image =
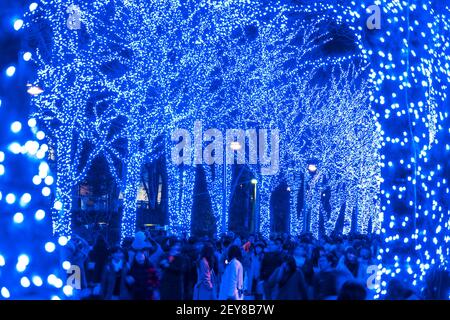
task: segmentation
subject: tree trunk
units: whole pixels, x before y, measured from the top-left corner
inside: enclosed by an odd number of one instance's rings
[[[292,235],[296,235],[300,234],[303,226],[303,216],[299,216],[298,213],[298,195],[300,188],[299,184],[297,183],[293,183],[290,187],[290,234]]]
[[[223,165],[216,165],[204,165],[204,169],[206,180],[208,192],[211,200],[211,204],[216,223],[216,227],[217,233],[223,232],[222,225],[222,214],[223,210],[222,206],[223,200],[222,201],[223,191]]]
[[[272,192],[275,186],[275,178],[272,176],[260,175],[258,181],[259,206],[259,231],[264,237],[269,237],[271,232],[271,198]]]
[[[136,201],[138,191],[140,183],[142,160],[142,156],[138,153],[140,152],[131,153],[130,159],[127,159],[126,168],[126,172],[125,176],[123,180],[125,181],[123,188],[123,206],[121,230],[121,241],[126,237],[131,237],[135,236],[136,226],[137,202]]]
[[[182,166],[178,165],[174,165],[171,158],[167,156],[166,160],[167,176],[167,189],[168,193],[167,198],[168,204],[169,232],[176,235],[180,235],[184,233],[190,236],[191,228],[191,216],[193,201],[193,195],[195,180],[195,167],[187,165]]]
[[[76,173],[72,171],[71,161],[70,148],[66,148],[62,145],[58,143],[58,152],[56,186],[56,194],[52,210],[53,232],[56,236],[63,236],[70,237],[71,233],[71,221],[73,197],[72,191],[75,184],[74,177]]]
[[[72,190],[70,181],[67,181],[58,177],[57,182],[56,196],[52,210],[53,229],[53,233],[58,237],[63,236],[70,237],[72,232],[71,228],[72,214]]]

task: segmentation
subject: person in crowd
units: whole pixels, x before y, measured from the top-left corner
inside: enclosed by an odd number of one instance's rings
[[[162,272],[160,291],[160,296],[162,300],[184,300],[184,276],[186,267],[186,263],[185,258],[181,253],[181,243],[177,240],[173,240],[168,255],[161,260],[160,265]]]
[[[345,281],[352,280],[358,280],[363,281],[364,277],[362,274],[363,270],[360,270],[360,266],[356,250],[350,246],[346,250],[344,256],[341,257],[336,268],[338,272],[338,277],[337,281],[338,291]]]
[[[373,264],[372,258],[372,254],[370,248],[366,246],[362,246],[359,250],[359,262],[361,266],[365,266],[365,267],[369,266]]]
[[[304,276],[306,282],[309,287],[312,286],[312,283],[314,275],[314,266],[312,261],[313,260],[308,257],[308,246],[305,244],[300,244],[295,247],[295,248],[293,252],[293,256],[296,262],[297,268],[301,269]]]
[[[366,282],[367,282],[372,272],[370,268],[374,263],[372,260],[372,253],[370,247],[365,244],[359,248],[359,252],[358,265],[359,263],[358,272],[358,277],[359,281]],[[368,291],[368,299],[372,299],[373,297],[376,293],[376,292],[373,288]]]
[[[96,240],[95,244],[89,254],[89,261],[88,266],[91,272],[92,276],[90,280],[94,283],[100,283],[103,271],[108,260],[109,253],[108,246],[103,236],[99,235]]]
[[[272,297],[270,287],[266,283],[269,278],[273,273],[283,262],[283,256],[281,251],[282,249],[280,241],[270,241],[266,249],[261,265],[260,280],[263,281],[262,285],[264,289],[264,299],[270,300]]]
[[[148,257],[148,251],[151,245],[146,241],[145,237],[142,237],[138,231],[131,247],[134,249],[133,259],[131,263],[130,268],[125,279],[132,299],[135,300],[154,300],[158,297],[156,293],[159,286],[159,278],[156,270],[154,266],[150,261]]]
[[[295,259],[291,256],[285,256],[282,265],[276,269],[268,280],[267,284],[271,290],[272,294],[272,299],[277,300],[308,300],[307,291],[307,286],[302,272],[300,268],[297,268]]]
[[[250,273],[251,266],[253,253],[252,246],[252,244],[249,240],[242,245],[242,262],[244,273],[244,289],[245,295],[250,295],[250,294],[252,290],[252,285],[251,281],[252,281]]]
[[[402,281],[398,279],[391,279],[388,284],[386,292],[385,300],[419,300],[418,296],[416,294],[407,284]]]
[[[318,261],[320,257],[326,255],[326,252],[323,246],[319,245],[314,247],[311,253],[311,259],[313,266],[316,269],[314,270],[318,270]]]
[[[248,273],[248,277],[250,285],[250,293],[254,293],[255,299],[260,300],[262,299],[264,293],[262,288],[258,288],[258,284],[260,280],[261,265],[264,255],[264,245],[262,242],[258,242],[252,247],[251,251],[251,259],[250,268]]]
[[[345,281],[341,288],[338,295],[337,300],[365,300],[367,295],[366,289],[365,289],[364,285],[357,281],[351,280]]]
[[[278,237],[274,239],[274,242],[277,249],[275,250],[281,252],[282,252],[283,248],[283,243],[284,245],[283,239],[279,237]]]
[[[328,254],[321,256],[318,261],[318,266],[320,271],[314,275],[313,286],[313,298],[316,300],[335,300],[337,297],[337,274],[334,268],[336,264],[337,259],[334,254],[328,252]]]
[[[121,248],[122,248],[125,255],[125,259],[127,263],[129,263],[133,260],[129,258],[131,254],[133,256],[134,253],[133,252],[132,246],[134,239],[134,237],[125,237],[122,242],[121,244]]]
[[[199,260],[197,262],[197,282],[194,289],[194,300],[217,300],[217,294],[216,281],[215,271],[217,263],[213,245],[209,243],[204,245],[201,251]]]
[[[122,241],[122,249],[114,246],[109,253],[109,259],[105,262],[105,249],[109,246],[100,236],[92,247],[75,234],[65,248],[65,260],[80,267],[82,292],[76,296],[107,300],[138,299],[188,300],[241,299],[245,297],[259,299],[304,299],[309,298],[321,300],[342,299],[372,299],[375,291],[366,285],[369,276],[368,267],[373,264],[372,255],[376,251],[378,238],[353,234],[347,235],[334,234],[316,240],[309,232],[295,237],[273,234],[268,241],[259,234],[246,237],[239,236],[229,233],[213,240],[208,237],[198,238],[192,237],[184,239],[169,236],[164,232],[155,233],[150,230],[146,230]],[[425,287],[421,289],[420,297],[408,284],[393,278],[388,284],[386,299],[394,300],[417,299],[448,299],[449,291],[449,273],[441,270],[430,270],[427,275]],[[86,276],[85,265],[89,261],[96,271],[103,264],[103,270],[100,277],[91,273]],[[91,288],[86,280],[91,284],[98,284]]]
[[[109,261],[105,266],[102,276],[101,285],[101,295],[104,300],[126,300],[130,298],[127,286],[125,280],[128,272],[128,268],[127,263],[125,259],[125,254],[123,248],[116,246],[118,247],[113,247],[110,251],[110,257]]]
[[[228,255],[228,250],[231,245],[232,239],[231,240],[229,236],[224,236],[222,239],[221,249],[219,263],[218,267],[219,269],[219,277],[220,279],[226,267],[226,263]]]
[[[164,254],[164,252],[161,247],[161,246],[158,242],[154,240],[150,232],[148,231],[144,233],[143,234],[139,232],[138,231],[139,237],[145,238],[145,241],[148,242],[149,246],[148,250],[149,254],[149,259],[152,264],[156,266],[162,258]]]
[[[186,266],[184,274],[184,294],[186,300],[192,300],[194,293],[194,288],[197,281],[197,262],[199,254],[199,250],[197,248],[196,244],[197,240],[193,237],[190,237],[185,243],[182,249],[182,253],[186,259]],[[217,257],[216,262],[219,261]],[[217,269],[217,262],[216,267]]]
[[[226,266],[222,277],[219,296],[219,300],[243,300],[244,296],[243,287],[243,269],[242,265],[240,261],[242,258],[241,250],[237,245],[233,245],[228,248],[228,257]]]

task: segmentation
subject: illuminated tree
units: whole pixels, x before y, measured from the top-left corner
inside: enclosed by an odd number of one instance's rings
[[[447,197],[449,191],[444,169],[445,156],[450,148],[444,141],[448,139],[448,113],[445,108],[449,81],[449,10],[444,2],[423,0],[411,3],[387,0],[378,2],[381,9],[381,30],[354,29],[356,35],[364,40],[364,53],[371,64],[371,78],[375,88],[371,93],[371,99],[382,136],[381,153],[382,164],[381,207],[384,217],[381,237],[384,242],[378,256],[379,266],[383,275],[381,285],[376,291],[383,296],[386,292],[387,281],[392,278],[400,278],[415,286],[421,285],[428,270],[440,266],[448,267],[449,244],[448,231],[450,227]],[[351,25],[364,24],[366,4],[353,2],[346,7],[341,7],[343,11],[352,12]]]
[[[330,80],[321,84],[321,88],[308,88],[303,103],[305,109],[301,120],[297,119],[288,126],[298,134],[288,140],[286,148],[288,158],[286,162],[288,184],[291,188],[291,233],[296,234],[304,230],[311,231],[318,238],[322,230],[329,236],[335,229],[337,220],[344,205],[344,230],[337,230],[346,234],[350,232],[352,225],[356,225],[355,231],[362,234],[375,232],[380,229],[379,184],[380,175],[379,162],[379,135],[368,100],[368,82],[361,78],[364,74],[364,70],[358,70],[351,64],[349,67],[338,67],[331,69]],[[303,211],[299,216],[297,207],[295,207],[301,182],[305,183],[305,201]],[[327,187],[330,191],[330,214],[326,214],[323,203],[323,193]],[[307,173],[307,167],[313,158],[319,170],[311,174]],[[356,209],[358,213],[353,220],[353,213]],[[305,216],[309,216],[311,221],[304,221]],[[370,220],[373,228],[368,230]]]
[[[37,50],[32,60],[37,69],[36,76],[32,83],[43,89],[45,93],[35,96],[32,101],[34,107],[33,116],[43,123],[51,141],[51,147],[57,159],[56,166],[56,195],[53,210],[54,232],[58,235],[71,236],[71,216],[73,189],[85,176],[93,159],[106,149],[108,144],[114,142],[115,137],[110,135],[112,120],[119,115],[111,104],[112,94],[106,90],[107,76],[100,71],[104,63],[111,60],[111,50],[97,39],[89,37],[95,33],[95,27],[100,28],[105,25],[105,21],[96,20],[94,16],[83,13],[83,23],[80,29],[70,29],[67,14],[67,5],[61,1],[51,1],[29,13],[29,34],[27,45]],[[94,1],[85,4],[84,12],[94,12],[98,10],[105,10],[104,6]]]
[[[258,186],[260,213],[260,231],[268,235],[271,223],[270,204],[271,194],[282,181],[286,181],[291,191],[291,208],[290,231],[294,235],[304,230],[312,231],[315,236],[319,237],[319,229],[324,227],[329,235],[333,230],[342,206],[347,202],[346,213],[347,227],[344,231],[348,234],[350,225],[357,222],[352,220],[352,213],[356,206],[356,197],[359,193],[359,231],[365,233],[373,230],[367,230],[369,219],[373,218],[375,231],[379,225],[379,208],[377,201],[379,172],[378,167],[378,141],[375,122],[368,104],[368,86],[358,78],[360,71],[354,67],[332,67],[342,65],[349,61],[358,61],[358,55],[349,55],[337,57],[329,56],[322,57],[320,51],[323,46],[333,40],[331,34],[320,30],[327,20],[326,15],[315,21],[299,22],[290,26],[284,15],[279,15],[273,29],[260,27],[261,38],[260,47],[273,49],[259,51],[256,61],[261,62],[254,69],[247,72],[254,88],[244,101],[249,105],[250,119],[257,123],[259,127],[279,130],[280,150],[280,173],[276,175],[261,175],[261,166],[253,166],[254,175],[258,177]],[[303,214],[298,214],[297,197],[308,160],[318,157],[323,164],[319,176],[328,180],[317,185],[305,195],[305,211],[310,210],[312,216],[311,225],[304,228]],[[320,215],[326,216],[321,207],[322,193],[327,187],[332,189],[332,212],[329,219],[319,226]],[[285,29],[282,38],[277,31],[283,31],[283,25]],[[311,182],[317,183],[320,179],[316,176]]]
[[[60,299],[63,292],[68,296],[72,295],[72,288],[65,286],[61,277],[65,277],[65,270],[61,269],[60,258],[60,247],[52,236],[52,219],[47,210],[50,204],[51,188],[54,181],[50,168],[46,160],[48,145],[43,141],[45,134],[37,128],[35,118],[27,120],[27,115],[7,126],[12,130],[0,147],[0,204],[2,208],[2,214],[0,220],[2,238],[0,242],[0,299]],[[18,108],[17,103],[12,99],[5,99],[2,106],[4,111]]]

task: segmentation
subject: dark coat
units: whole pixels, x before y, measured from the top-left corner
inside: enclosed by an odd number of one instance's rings
[[[144,264],[140,265],[134,261],[131,266],[127,276],[133,277],[134,281],[133,285],[129,285],[129,289],[131,296],[133,300],[154,300],[154,293],[155,289],[159,286],[159,279],[156,270],[152,264],[147,260]]]
[[[271,276],[268,281],[269,286],[273,288],[272,295],[273,300],[307,300],[307,292],[306,287],[307,287],[305,279],[302,272],[300,270],[296,270],[283,284],[280,280],[282,277],[282,268],[278,267]]]
[[[328,271],[321,271],[314,276],[313,285],[314,295],[314,299],[319,300],[324,300],[329,299],[332,297],[337,297],[337,272],[334,270],[330,270]]]
[[[186,271],[186,260],[183,255],[177,255],[175,256],[167,256],[167,258],[162,260],[168,262],[168,266],[161,265],[162,271],[161,285],[160,290],[160,294],[161,300],[184,300],[184,274]]]
[[[261,263],[260,278],[262,280],[268,280],[269,278],[273,273],[283,262],[283,257],[282,253],[278,252],[267,252],[266,254],[265,252]]]

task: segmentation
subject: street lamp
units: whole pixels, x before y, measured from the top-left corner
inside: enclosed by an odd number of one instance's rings
[[[27,92],[28,93],[31,95],[38,95],[45,91],[44,90],[38,86],[33,86],[35,85],[28,84],[27,87],[28,87]]]
[[[230,146],[231,150],[236,151],[241,149],[242,148],[242,144],[241,146],[240,142],[236,141],[232,141],[230,144]]]
[[[307,169],[310,174],[314,175],[317,171],[318,167],[317,168],[318,161],[315,159],[310,159],[307,164]]]
[[[228,204],[226,200],[227,200],[227,164],[226,153],[228,152],[224,152],[223,155],[223,183],[222,210],[222,232],[225,232],[227,229],[227,225],[226,227],[227,221],[226,216],[228,208],[227,206]],[[230,143],[230,149],[234,151],[239,151],[242,147],[241,143],[237,141],[233,141],[231,142]],[[230,199],[231,197],[231,189],[230,191]]]
[[[309,164],[307,168],[310,173],[315,173],[317,170],[317,165],[315,164]]]
[[[257,225],[256,225],[258,220],[256,216],[256,215],[258,211],[257,207],[258,203],[257,200],[257,179],[254,178],[250,181],[253,186],[253,197],[252,216],[252,223],[251,230],[256,231]]]

